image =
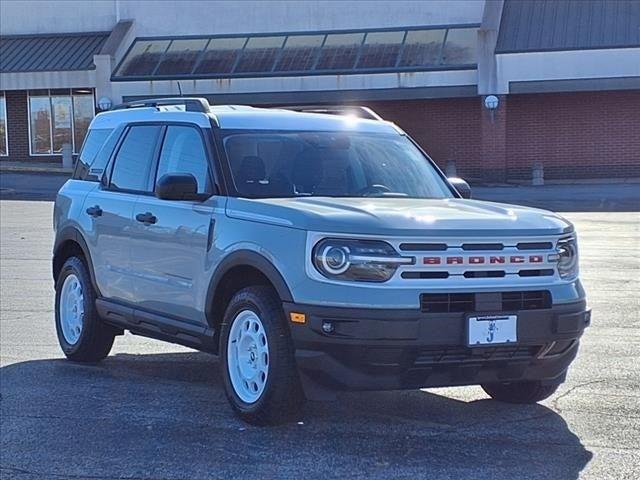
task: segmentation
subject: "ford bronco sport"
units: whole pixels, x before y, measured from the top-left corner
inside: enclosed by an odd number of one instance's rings
[[[95,116],[72,177],[58,193],[54,213],[55,243],[53,255],[56,329],[62,350],[71,361],[96,362],[107,356],[116,336],[128,331],[219,355],[225,390],[233,409],[246,421],[263,425],[289,420],[306,398],[323,399],[338,390],[397,389],[479,384],[495,400],[527,404],[547,398],[563,382],[590,316],[579,279],[576,237],[572,224],[548,211],[473,200],[465,181],[445,178],[433,161],[400,129],[364,107],[300,107],[264,109],[241,106],[210,106],[206,100],[191,97],[131,103]]]

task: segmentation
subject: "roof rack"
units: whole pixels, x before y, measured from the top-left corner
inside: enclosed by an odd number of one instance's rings
[[[111,110],[118,110],[134,108],[157,108],[167,106],[184,106],[186,111],[206,113],[210,113],[210,104],[205,98],[189,97],[176,97],[174,98],[169,98],[147,99],[129,102],[114,106]]]
[[[286,106],[273,107],[277,108],[296,111],[298,112],[317,113],[339,115],[354,115],[360,118],[380,121],[384,121],[384,119],[374,111],[368,107],[355,105],[312,105],[294,106],[284,105]]]

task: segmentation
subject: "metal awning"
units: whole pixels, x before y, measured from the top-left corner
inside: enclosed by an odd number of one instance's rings
[[[22,35],[0,36],[0,73],[34,72],[73,71],[91,70],[95,68],[93,61],[93,55],[98,53],[111,32],[98,32],[96,33]]]
[[[496,53],[510,53],[621,48],[630,47],[640,47],[640,2],[636,0],[591,0],[587,1],[565,0],[506,0],[503,11]]]

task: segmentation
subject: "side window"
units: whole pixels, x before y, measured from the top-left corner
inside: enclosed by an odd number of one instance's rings
[[[158,168],[157,179],[168,173],[190,173],[196,178],[198,185],[198,193],[211,193],[211,185],[209,171],[209,163],[204,145],[201,136],[196,128],[187,126],[168,126],[161,152]]]
[[[99,152],[104,145],[113,130],[111,129],[91,129],[88,133],[84,141],[80,154],[78,158],[73,176],[74,179],[86,180],[90,170],[91,166],[94,162]]]
[[[87,180],[92,180],[99,181],[107,166],[107,164],[124,128],[119,126],[108,138],[90,166],[87,176]]]
[[[131,127],[122,143],[114,161],[114,166],[110,186],[116,189],[138,191],[149,191],[149,180],[153,164],[154,155],[161,127],[153,125]]]

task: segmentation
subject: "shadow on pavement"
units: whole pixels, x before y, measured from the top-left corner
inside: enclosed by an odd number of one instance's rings
[[[543,405],[517,406],[482,400],[467,402],[420,391],[341,394],[340,402],[308,403],[298,423],[261,429],[244,424],[234,417],[224,395],[217,360],[209,355],[197,353],[172,353],[148,355],[113,355],[97,366],[78,365],[65,360],[36,360],[1,367],[2,452],[0,477],[5,478],[45,478],[52,476],[87,478],[191,479],[210,478],[486,478],[498,479],[531,478],[575,479],[592,457],[558,414]]]

